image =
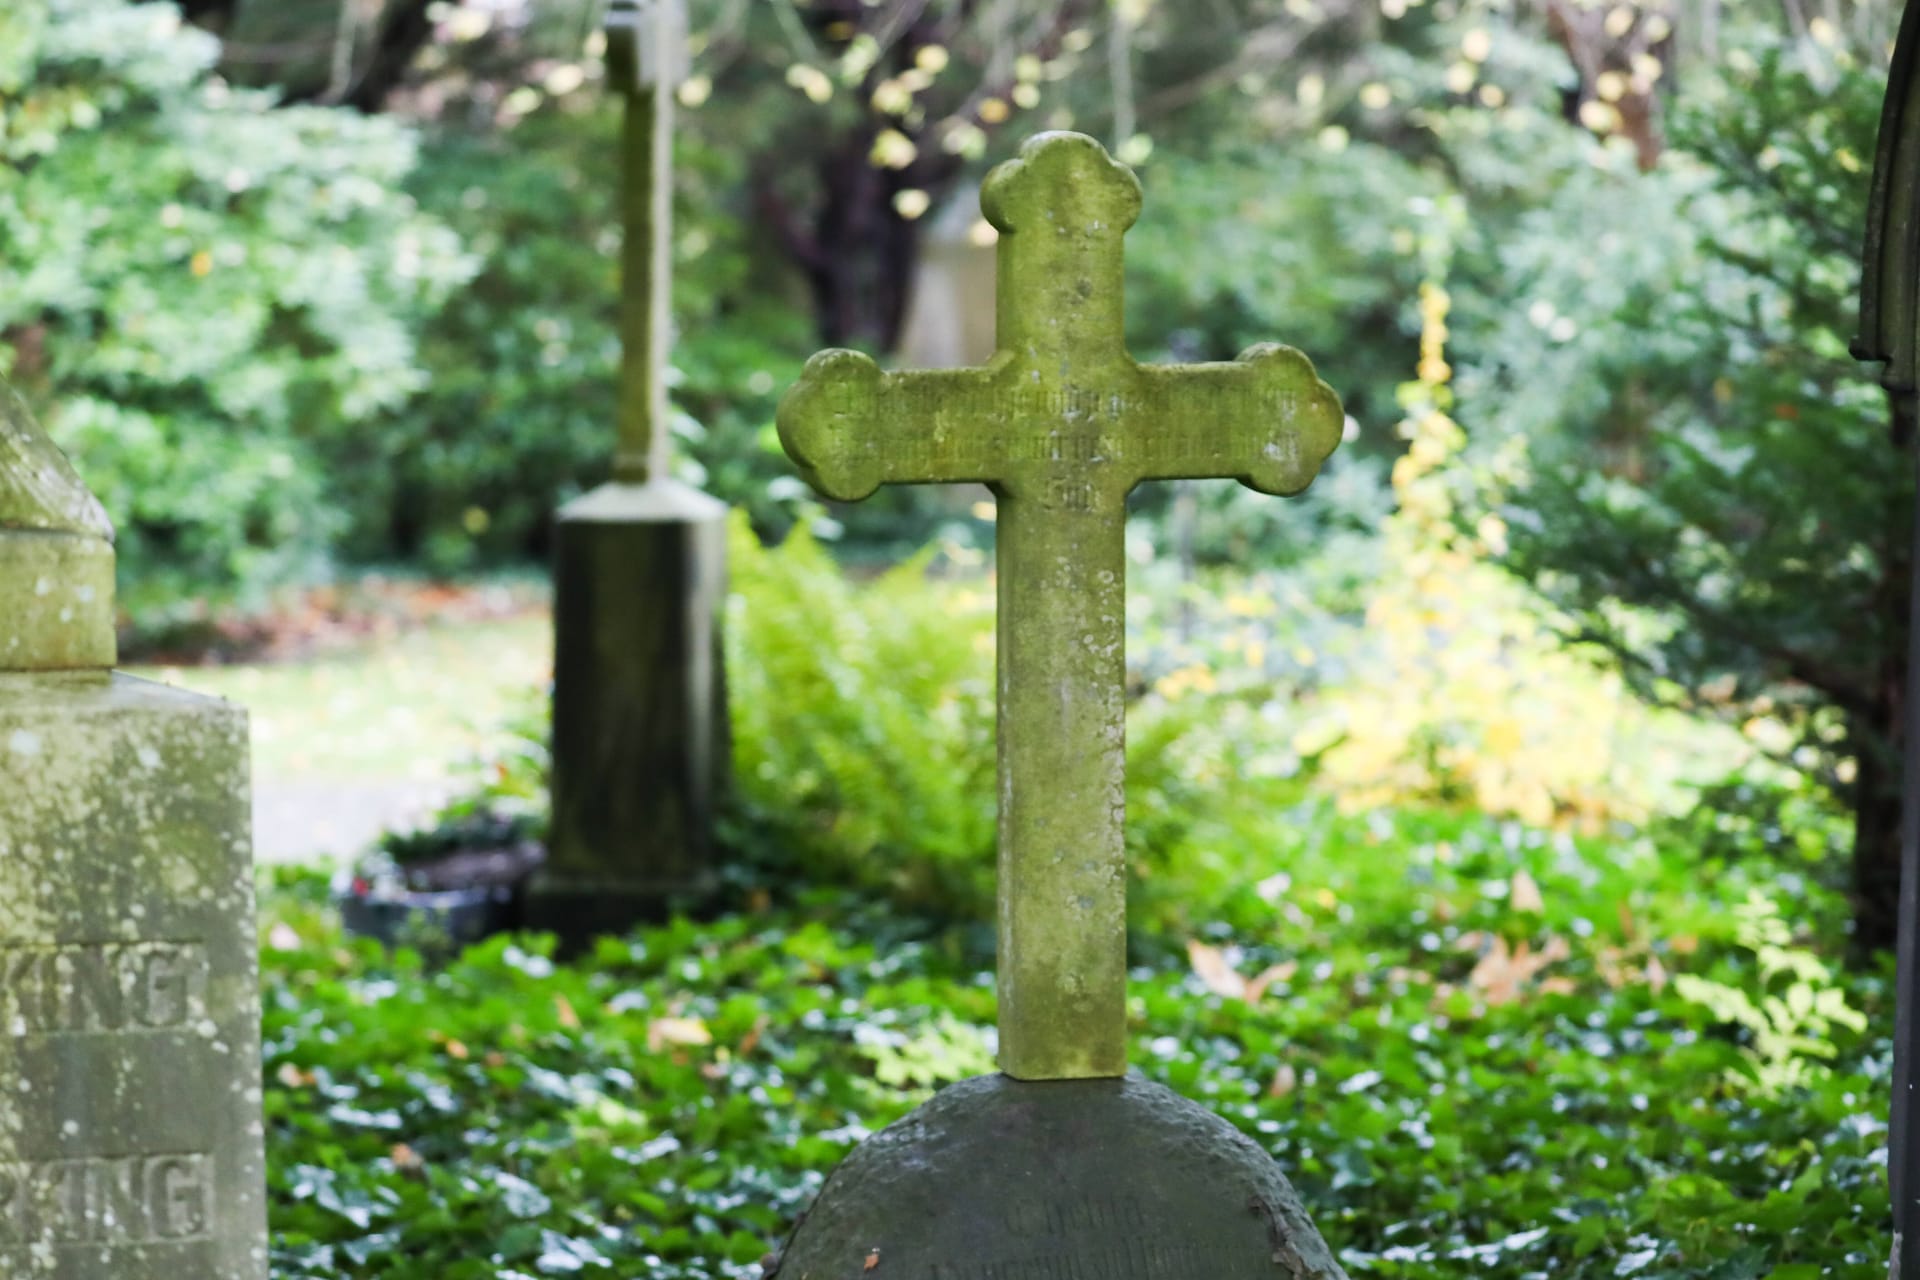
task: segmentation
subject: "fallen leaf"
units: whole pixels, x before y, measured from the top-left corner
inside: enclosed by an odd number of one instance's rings
[[[712,1043],[712,1034],[701,1019],[680,1017],[665,1017],[649,1022],[647,1037],[649,1051],[658,1052],[667,1045],[702,1046]]]
[[[878,1249],[874,1249],[869,1252],[864,1262],[863,1271],[869,1272],[877,1268],[880,1258],[880,1254]]]
[[[1298,961],[1284,961],[1271,966],[1252,979],[1245,978],[1232,967],[1223,950],[1192,939],[1188,944],[1190,965],[1209,992],[1226,998],[1239,999],[1249,1003],[1258,1002],[1272,983],[1289,981],[1298,971]]]
[[[1518,1003],[1523,999],[1528,986],[1543,969],[1570,956],[1572,950],[1563,937],[1555,936],[1536,954],[1524,940],[1517,949],[1510,947],[1504,938],[1492,935],[1469,977],[1469,985],[1482,992],[1489,1006]],[[1473,934],[1462,943],[1489,937],[1484,934]]]
[[[1511,880],[1509,902],[1513,910],[1538,915],[1544,911],[1544,902],[1541,891],[1537,883],[1526,870],[1522,869],[1514,874]]]
[[[1299,966],[1297,961],[1286,961],[1271,966],[1246,983],[1243,999],[1250,1004],[1256,1002],[1262,997],[1269,986],[1276,982],[1283,983],[1290,981],[1298,971]]]
[[[769,1024],[768,1016],[762,1013],[736,1047],[736,1052],[742,1057],[749,1055],[757,1045],[761,1037]]]
[[[276,1073],[276,1077],[281,1084],[290,1089],[311,1086],[317,1079],[311,1072],[304,1072],[292,1063],[283,1063]]]
[[[1209,992],[1225,997],[1243,999],[1246,989],[1246,980],[1231,967],[1222,950],[1196,940],[1190,940],[1187,947],[1191,968]]]
[[[464,1061],[468,1059],[470,1055],[468,1048],[464,1043],[456,1039],[448,1039],[445,1045],[446,1053],[457,1060]]]
[[[1267,1090],[1267,1097],[1278,1098],[1288,1095],[1297,1087],[1298,1079],[1297,1073],[1291,1065],[1282,1064],[1276,1072]]]
[[[559,1023],[564,1028],[571,1030],[579,1030],[582,1024],[575,1010],[564,995],[555,995],[555,1005]]]
[[[1669,976],[1665,968],[1656,956],[1649,956],[1644,973],[1646,982],[1656,995],[1662,993],[1669,982]]]

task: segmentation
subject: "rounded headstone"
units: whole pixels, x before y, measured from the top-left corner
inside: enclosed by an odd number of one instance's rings
[[[1346,1280],[1272,1156],[1212,1112],[1140,1077],[1031,1083],[996,1074],[956,1084],[855,1150],[836,1170],[791,1237],[771,1274],[781,1280]]]

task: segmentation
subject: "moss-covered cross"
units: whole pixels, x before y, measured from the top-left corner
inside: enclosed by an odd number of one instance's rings
[[[864,354],[833,350],[816,355],[779,410],[780,438],[813,486],[831,499],[857,501],[883,483],[986,482],[998,497],[999,975],[1000,1064],[1008,1075],[1029,1080],[1116,1076],[1125,1071],[1124,648],[1124,499],[1147,479],[1233,477],[1264,493],[1295,494],[1308,485],[1342,436],[1341,404],[1300,353],[1277,345],[1255,347],[1232,363],[1158,367],[1138,365],[1124,347],[1122,237],[1141,211],[1141,190],[1132,173],[1086,136],[1058,133],[1035,138],[984,183],[982,209],[998,232],[998,352],[983,368],[886,374]]]
[[[671,214],[674,95],[687,70],[685,0],[611,0],[605,23],[608,82],[626,98],[623,144],[622,355],[615,479],[639,484],[667,476],[669,436],[665,373],[671,338]]]

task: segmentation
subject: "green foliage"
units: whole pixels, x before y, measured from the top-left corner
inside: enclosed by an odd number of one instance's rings
[[[885,894],[906,908],[970,919],[990,919],[995,869],[995,689],[992,582],[982,579],[943,582],[930,574],[931,552],[866,582],[849,578],[810,534],[798,529],[779,548],[764,548],[736,521],[729,563],[734,589],[727,626],[737,792],[744,820],[758,833],[755,848],[808,880],[856,886]],[[1273,742],[1259,724],[1265,690],[1243,689],[1217,699],[1180,700],[1149,693],[1134,699],[1129,710],[1128,764],[1129,850],[1136,878],[1157,879],[1199,800]],[[1144,901],[1157,903],[1171,896],[1153,891]]]
[[[511,812],[499,804],[491,788],[487,798],[495,803],[468,801],[457,806],[436,825],[416,832],[390,834],[381,843],[381,849],[401,868],[433,860],[463,850],[503,848],[539,837],[544,824],[530,814]]]
[[[112,0],[40,0],[0,16],[0,357],[117,520],[130,604],[176,600],[206,588],[229,592],[320,572],[343,520],[342,498],[381,472],[380,421],[422,385],[414,338],[420,321],[468,270],[454,237],[396,190],[414,162],[414,139],[401,124],[341,111],[275,107],[267,94],[232,91],[210,73],[217,42],[182,25],[173,6]]]
[[[1726,982],[1683,973],[1674,980],[1679,993],[1748,1033],[1751,1039],[1744,1051],[1748,1076],[1763,1093],[1776,1094],[1824,1079],[1827,1072],[1818,1063],[1838,1056],[1833,1039],[1840,1027],[1858,1033],[1867,1030],[1866,1018],[1848,1004],[1846,992],[1834,983],[1832,972],[1817,954],[1796,945],[1778,904],[1756,891],[1734,909],[1738,944],[1753,955],[1757,996]]]
[[[1765,993],[1734,912],[1750,891],[1782,892],[1751,863],[1702,871],[1692,851],[1625,837],[1581,841],[1482,818],[1405,810],[1348,815],[1284,782],[1254,780],[1189,810],[1172,866],[1213,859],[1221,874],[1183,887],[1190,925],[1136,940],[1131,1058],[1147,1075],[1211,1106],[1273,1153],[1302,1189],[1319,1224],[1355,1274],[1418,1278],[1457,1275],[1463,1263],[1492,1279],[1815,1275],[1864,1280],[1884,1274],[1888,1213],[1882,1161],[1888,1039],[1832,1027],[1830,1073],[1772,1093],[1727,1084],[1744,1051],[1713,1012],[1675,992],[1666,975],[1690,974],[1760,998]],[[281,1280],[474,1280],[498,1276],[749,1276],[850,1146],[955,1076],[982,1069],[994,1011],[982,930],[903,917],[865,892],[752,895],[702,925],[680,922],[605,941],[575,963],[553,962],[538,939],[497,939],[438,969],[341,940],[310,881],[294,878],[267,896],[266,1041],[275,1274]],[[1891,1024],[1884,980],[1854,976],[1832,986],[1881,1028]]]
[[[430,379],[390,424],[393,466],[383,487],[359,500],[361,555],[418,557],[440,572],[526,555],[543,548],[554,504],[609,477],[619,363],[619,110],[597,87],[536,112],[507,130],[472,131],[444,125],[431,135],[411,184],[423,207],[455,228],[481,262],[473,282],[425,327],[421,347]],[[800,492],[771,439],[772,409],[812,346],[797,310],[758,270],[746,228],[728,205],[744,156],[687,141],[678,149],[675,265],[674,430],[684,478],[749,511],[763,529],[784,530]]]
[[[928,582],[926,555],[868,582],[851,582],[807,531],[797,529],[779,549],[765,549],[736,522],[728,566],[734,590],[727,628],[737,787],[742,804],[774,833],[774,845],[798,860],[809,876],[878,888],[924,908],[940,904],[984,917],[991,898],[994,834],[994,684],[991,587],[984,583],[962,593]]]
[[[1322,378],[1341,391],[1349,414],[1376,428],[1377,437],[1361,443],[1383,453],[1391,447],[1390,425],[1398,414],[1393,393],[1416,358],[1418,322],[1410,304],[1420,277],[1411,239],[1441,183],[1386,148],[1365,143],[1331,153],[1317,146],[1273,150],[1250,139],[1232,139],[1182,155],[1164,155],[1142,170],[1147,212],[1127,239],[1129,332],[1142,359],[1164,354],[1182,360],[1230,359],[1257,342],[1283,341],[1309,354]]]
[[[1777,51],[1740,61],[1675,124],[1682,151],[1644,177],[1617,162],[1572,175],[1500,250],[1504,292],[1484,299],[1460,381],[1465,418],[1492,453],[1525,439],[1525,462],[1495,466],[1510,543],[1509,566],[1578,619],[1580,636],[1609,648],[1645,693],[1736,716],[1774,715],[1791,730],[1780,745],[1873,753],[1885,663],[1900,651],[1904,619],[1889,609],[1889,579],[1904,573],[1903,541],[1910,516],[1909,469],[1888,430],[1885,398],[1849,355],[1866,182],[1884,72],[1844,59],[1811,71],[1799,56]],[[1567,254],[1571,243],[1594,245],[1593,254]]]

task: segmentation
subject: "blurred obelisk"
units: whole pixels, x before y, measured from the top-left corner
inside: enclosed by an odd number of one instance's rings
[[[552,796],[549,860],[528,890],[525,923],[575,941],[625,927],[712,886],[712,808],[727,768],[727,727],[719,623],[724,600],[725,506],[671,478],[665,374],[670,343],[670,236],[674,99],[687,61],[684,0],[612,0],[606,23],[608,81],[625,96],[619,434],[612,481],[562,508],[557,518]]]

